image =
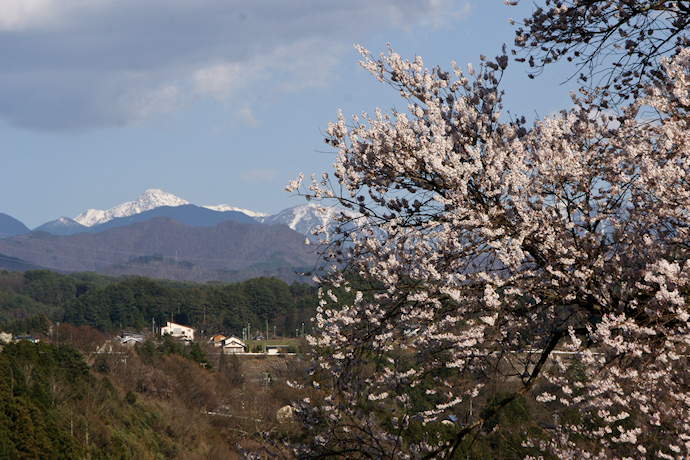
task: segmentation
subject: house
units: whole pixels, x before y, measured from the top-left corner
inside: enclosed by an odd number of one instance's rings
[[[285,353],[286,353],[288,348],[290,348],[286,345],[267,345],[266,348],[266,353],[270,355]]]
[[[135,336],[129,335],[131,336],[126,336],[121,338],[120,341],[121,344],[126,345],[133,346],[137,344],[141,344],[144,342],[144,338],[139,336]]]
[[[121,331],[121,337],[125,338],[126,337],[132,337],[144,339],[144,334],[139,332],[127,331],[123,331],[125,330]]]
[[[133,346],[134,345],[143,343],[145,339],[144,335],[142,333],[127,331],[122,331],[119,340],[121,344]]]
[[[194,329],[190,327],[171,322],[166,322],[166,326],[161,329],[161,335],[165,335],[168,334],[175,338],[192,341],[194,340]]]
[[[238,338],[234,336],[230,336],[223,339],[222,344],[223,350],[228,352],[232,354],[236,354],[245,353],[246,347],[245,342]]]
[[[222,334],[215,334],[209,341],[209,343],[213,344],[214,346],[218,347],[222,346],[222,343],[227,337]]]

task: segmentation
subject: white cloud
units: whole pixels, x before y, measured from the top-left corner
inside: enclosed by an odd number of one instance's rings
[[[246,85],[260,77],[260,73],[261,67],[248,62],[227,62],[202,68],[194,72],[192,79],[193,83],[194,93],[201,96],[211,96],[223,100],[228,99],[243,89]]]
[[[242,121],[252,127],[256,127],[259,126],[259,122],[255,118],[251,108],[247,107],[243,107],[236,112]]]
[[[344,51],[351,48],[350,44],[346,45],[324,47],[322,40],[313,39],[277,46],[268,53],[258,54],[245,61],[239,62],[226,62],[199,69],[193,74],[193,88],[196,95],[214,97],[221,100],[226,100],[252,87],[270,91],[290,92],[306,88],[322,86],[327,83],[329,77],[336,68],[339,61],[337,57]]]
[[[132,117],[139,119],[145,117],[150,114],[159,112],[166,113],[171,112],[180,106],[182,97],[180,87],[173,84],[168,84],[151,91],[144,91],[138,90],[125,94],[120,100],[122,106],[130,108],[126,112],[130,113]]]
[[[74,21],[88,12],[98,13],[117,0],[1,0],[0,5],[0,31],[9,31],[13,32],[24,31],[40,31],[73,28],[78,21]]]
[[[472,8],[468,0],[459,4],[449,0],[431,0],[432,7],[431,9],[434,13],[424,17],[420,21],[422,26],[437,30],[450,27],[455,23],[469,16]]]

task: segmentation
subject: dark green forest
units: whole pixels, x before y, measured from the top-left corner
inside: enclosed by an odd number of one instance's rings
[[[0,330],[6,330],[15,334],[26,333],[39,326],[31,323],[31,317],[43,316],[54,323],[66,323],[76,326],[84,325],[93,327],[102,332],[111,332],[123,330],[149,331],[170,321],[191,326],[208,334],[220,333],[240,335],[243,327],[251,325],[252,330],[265,331],[267,320],[271,331],[282,336],[293,336],[302,323],[308,324],[318,302],[316,287],[296,282],[290,285],[276,278],[261,277],[230,284],[214,282],[203,284],[154,280],[142,277],[111,277],[89,273],[63,274],[42,270],[24,272],[0,272]],[[40,327],[34,331],[41,332]]]

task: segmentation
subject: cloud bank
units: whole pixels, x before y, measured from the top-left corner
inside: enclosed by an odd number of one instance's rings
[[[0,4],[0,49],[4,50],[0,72],[0,119],[12,126],[37,130],[77,132],[112,126],[125,126],[155,113],[176,111],[202,97],[241,103],[246,116],[251,99],[262,92],[290,92],[325,84],[337,69],[342,55],[360,38],[387,28],[403,29],[447,27],[467,14],[468,3],[449,0],[356,0],[344,2],[265,0],[239,1],[217,0],[148,0],[3,0]]]

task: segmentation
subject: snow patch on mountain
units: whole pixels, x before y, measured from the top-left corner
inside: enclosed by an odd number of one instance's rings
[[[54,221],[53,220],[53,225],[58,226],[73,226],[75,222],[74,220],[66,217],[61,217]]]
[[[269,216],[267,213],[257,212],[241,208],[230,206],[226,204],[220,204],[222,205],[208,206],[203,206],[204,208],[212,210],[221,212],[232,211],[241,212],[247,215],[260,221],[262,219]]]
[[[32,230],[33,231],[42,231],[56,235],[64,236],[73,235],[85,231],[86,227],[72,219],[66,217],[62,217],[44,224]]]
[[[146,211],[163,206],[167,206],[174,207],[189,204],[187,201],[158,189],[149,189],[142,194],[136,201],[127,202],[116,206],[106,211],[93,209],[90,209],[78,215],[74,220],[83,225],[89,227],[107,222],[115,218],[131,216]]]

